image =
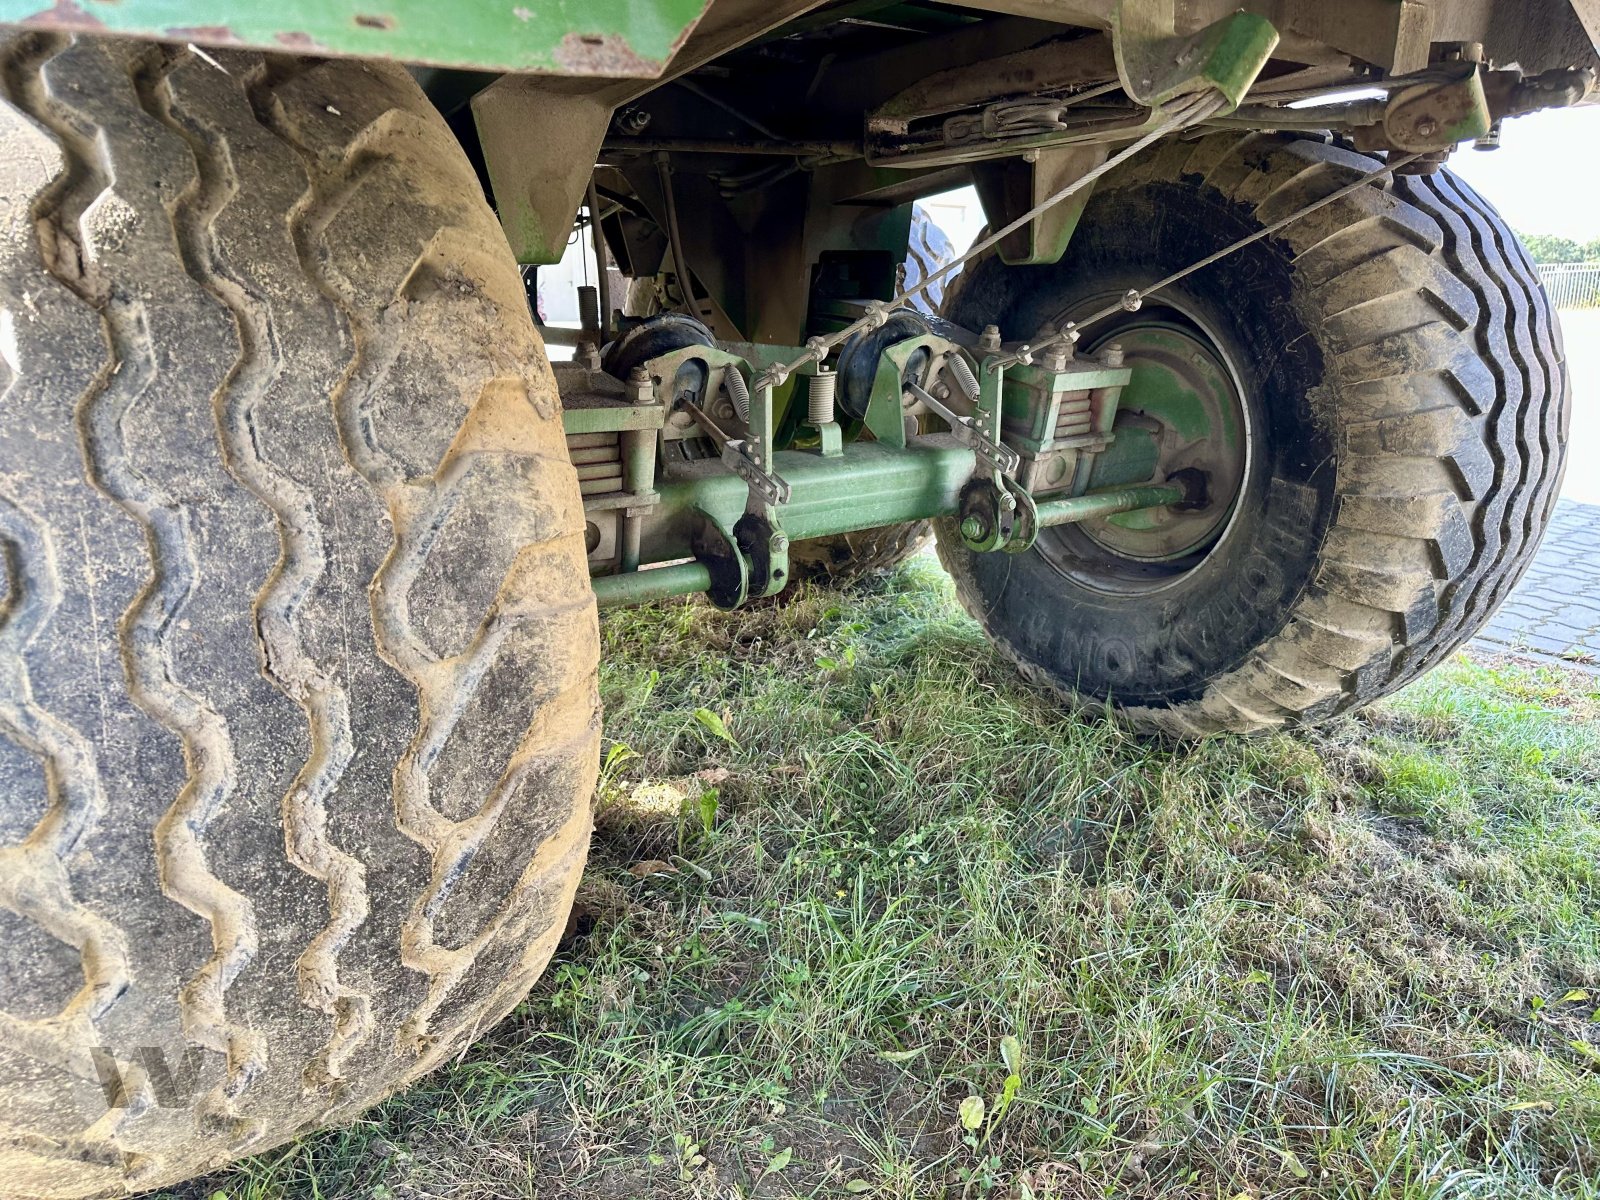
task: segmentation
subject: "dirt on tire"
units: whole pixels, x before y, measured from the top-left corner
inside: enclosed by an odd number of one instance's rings
[[[352,1115],[445,1059],[518,1002],[555,948],[586,853],[598,745],[597,630],[576,477],[566,460],[556,391],[506,242],[460,147],[404,68],[26,34],[0,42],[0,289],[7,320],[0,406],[0,532],[7,568],[0,620],[0,1108],[0,1173],[7,1196],[55,1198],[121,1194],[166,1185]]]

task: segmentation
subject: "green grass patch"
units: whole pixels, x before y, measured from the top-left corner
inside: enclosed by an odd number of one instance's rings
[[[810,1197],[1485,1197],[1600,1196],[1600,919],[1600,695],[1593,677],[1458,658],[1387,704],[1314,733],[1180,745],[1135,737],[1110,720],[1071,718],[1020,682],[957,608],[942,574],[916,563],[868,591],[808,593],[787,605],[731,615],[687,602],[612,615],[604,625],[608,756],[577,928],[525,1005],[466,1055],[349,1128],[311,1137],[182,1193],[192,1197]]]

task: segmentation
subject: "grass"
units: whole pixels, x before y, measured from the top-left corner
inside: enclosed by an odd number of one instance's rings
[[[1600,691],[1593,676],[1459,658],[1387,704],[1316,733],[1174,745],[1138,739],[1107,720],[1071,719],[1017,681],[925,563],[855,594],[812,593],[785,607],[729,616],[692,603],[615,614],[604,625],[608,755],[576,929],[526,1004],[463,1058],[352,1125],[251,1161],[182,1194],[236,1197],[947,1197],[1600,1197]]]

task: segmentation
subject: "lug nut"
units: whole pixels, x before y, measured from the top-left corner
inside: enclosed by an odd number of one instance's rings
[[[633,368],[629,374],[626,385],[633,403],[637,405],[645,405],[657,403],[651,377],[647,369],[641,365]]]

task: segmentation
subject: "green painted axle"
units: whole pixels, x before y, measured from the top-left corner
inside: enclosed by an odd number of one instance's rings
[[[827,458],[809,451],[779,451],[772,456],[772,469],[790,484],[793,499],[779,510],[782,530],[791,542],[949,515],[955,511],[956,497],[976,468],[974,453],[947,435],[931,435],[902,450],[872,441],[855,441],[840,458]],[[750,488],[718,459],[679,464],[675,476],[658,483],[659,502],[645,518],[642,533],[646,561],[670,561],[694,557],[694,538],[707,514],[727,530],[745,513]]]
[[[959,491],[976,467],[973,451],[937,434],[901,450],[873,442],[855,442],[844,457],[828,459],[810,452],[788,451],[774,455],[773,467],[792,486],[793,500],[781,510],[782,530],[793,542],[895,524],[955,515]],[[686,464],[692,474],[663,484],[655,511],[645,520],[644,541],[657,559],[691,559],[695,533],[708,516],[724,528],[731,528],[745,511],[749,489],[717,460]],[[635,571],[597,577],[592,582],[600,608],[634,605],[708,591],[712,581],[709,569],[698,561],[679,561]],[[1182,502],[1186,489],[1176,485],[1139,485],[1038,503],[1038,524],[1043,527]]]
[[[710,589],[712,581],[709,569],[698,561],[660,566],[644,570],[599,577],[591,581],[600,608],[638,605],[683,595],[697,594]]]
[[[1127,487],[1074,497],[1042,501],[1037,504],[1037,524],[1040,528],[1103,517],[1133,510],[1168,506],[1186,500],[1186,489],[1177,485],[1164,484]]]

